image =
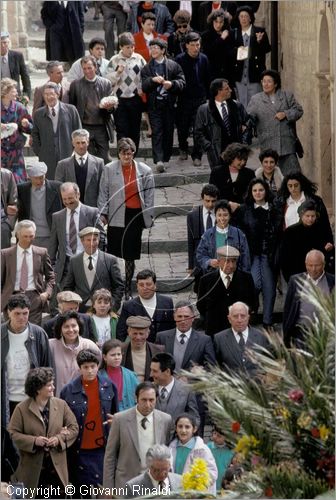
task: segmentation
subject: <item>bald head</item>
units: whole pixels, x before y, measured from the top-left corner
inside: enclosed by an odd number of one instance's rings
[[[321,251],[317,250],[312,250],[307,253],[305,261],[306,270],[310,277],[314,280],[316,280],[323,274],[325,265],[325,256]]]

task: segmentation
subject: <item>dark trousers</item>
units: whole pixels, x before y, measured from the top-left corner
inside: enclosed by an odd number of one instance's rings
[[[109,156],[109,140],[107,132],[105,125],[95,125],[83,124],[83,128],[85,128],[90,134],[90,141],[88,149],[90,153],[103,159],[105,164],[110,162],[111,160]]]
[[[102,6],[101,8],[103,15],[104,22],[103,25],[107,47],[106,54],[106,58],[109,59],[114,55],[115,47],[114,27],[115,21],[117,26],[117,35],[119,35],[126,30],[127,14],[120,9],[110,6],[108,2],[102,2]]]
[[[178,136],[179,148],[182,151],[188,152],[188,140],[190,127],[194,128],[197,111],[200,105],[205,102],[204,98],[199,99],[185,99],[179,100],[177,108],[176,118],[177,132]],[[202,150],[195,140],[195,137],[193,137],[193,149],[191,155],[193,159],[201,159],[202,155]]]
[[[152,131],[152,143],[153,159],[155,164],[159,161],[168,162],[172,154],[173,144],[174,122],[174,111],[166,101],[157,101],[155,108],[149,108],[149,118]]]
[[[137,95],[130,98],[119,98],[118,106],[114,113],[114,118],[118,140],[125,137],[130,137],[134,142],[138,150],[140,138],[141,117],[143,105],[140,97]]]
[[[1,224],[1,249],[9,248],[11,245],[11,240],[12,230],[8,223],[6,221],[2,221]]]

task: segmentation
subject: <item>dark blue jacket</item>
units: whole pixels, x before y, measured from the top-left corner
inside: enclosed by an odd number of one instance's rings
[[[210,83],[210,72],[208,59],[205,54],[201,53],[195,58],[188,55],[186,51],[182,54],[180,54],[174,59],[182,68],[186,81],[186,86],[181,95],[181,99],[199,99],[204,98],[204,102],[206,100]]]

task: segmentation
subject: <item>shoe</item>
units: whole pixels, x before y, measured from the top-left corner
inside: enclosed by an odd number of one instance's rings
[[[188,158],[188,153],[186,151],[182,150],[180,150],[179,159],[182,160],[187,160]]]
[[[201,166],[202,164],[201,159],[197,158],[193,159],[193,165],[197,167]]]
[[[158,173],[162,173],[166,171],[166,169],[163,162],[162,161],[158,161],[156,166],[156,170]]]

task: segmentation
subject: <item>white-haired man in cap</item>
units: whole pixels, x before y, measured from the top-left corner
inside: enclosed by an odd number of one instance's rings
[[[229,306],[238,301],[243,301],[250,307],[251,311],[255,310],[256,297],[254,285],[252,277],[250,273],[237,270],[237,263],[240,253],[235,247],[227,245],[217,249],[218,269],[202,276],[199,287],[197,303],[197,307],[201,315],[205,321],[205,330],[206,334],[212,336],[216,333],[229,327],[229,322],[227,318],[228,310]]]
[[[43,322],[43,328],[46,332],[49,338],[54,338],[54,326],[57,319],[59,315],[67,312],[68,311],[73,311],[77,312],[79,316],[83,323],[84,328],[83,329],[82,337],[87,338],[95,342],[98,341],[94,331],[94,327],[92,318],[87,314],[78,312],[80,304],[82,303],[82,299],[77,293],[70,291],[64,291],[57,294],[57,304],[59,313],[54,317]]]
[[[62,209],[62,202],[60,192],[60,182],[51,180],[46,180],[46,175],[48,168],[45,162],[34,161],[26,163],[26,171],[30,181],[18,184],[18,220],[29,219],[35,222],[36,228],[36,234],[34,242],[35,245],[47,248],[49,244],[52,222],[52,214]]]
[[[244,303],[239,301],[229,306],[228,320],[231,327],[218,333],[214,337],[214,342],[217,361],[224,371],[235,373],[238,371],[252,376],[257,374],[257,365],[250,359],[248,350],[253,350],[254,346],[257,345],[267,349],[269,348],[269,343],[264,333],[248,325],[250,320],[249,307]]]
[[[10,50],[10,34],[7,32],[1,32],[1,78],[9,78],[13,79],[17,82],[18,86],[18,90],[19,94],[23,93],[28,99],[28,101],[31,96],[31,84],[30,79],[24,59],[22,53],[14,50]],[[20,81],[20,77],[22,82],[22,92],[21,90]]]
[[[34,222],[29,220],[22,220],[17,224],[16,229],[17,244],[1,251],[1,311],[5,311],[10,296],[17,293],[23,293],[30,299],[31,306],[29,313],[29,321],[41,326],[42,316],[42,310],[47,306],[47,302],[50,298],[55,282],[55,276],[51,264],[47,249],[38,247],[32,244],[36,233],[36,227]]]
[[[115,311],[119,310],[124,289],[124,285],[121,276],[119,265],[116,257],[99,250],[100,232],[98,228],[89,226],[81,230],[79,234],[84,251],[75,256],[70,259],[69,269],[64,284],[64,290],[73,290],[81,296],[83,303],[80,307],[80,311],[84,312],[92,305],[91,298],[94,292],[98,289],[105,288],[111,291]]]
[[[122,365],[136,373],[138,378],[142,382],[150,379],[151,360],[156,354],[163,351],[163,346],[154,344],[147,341],[150,332],[151,320],[145,316],[129,316],[126,321],[128,335],[130,342],[124,344]]]

